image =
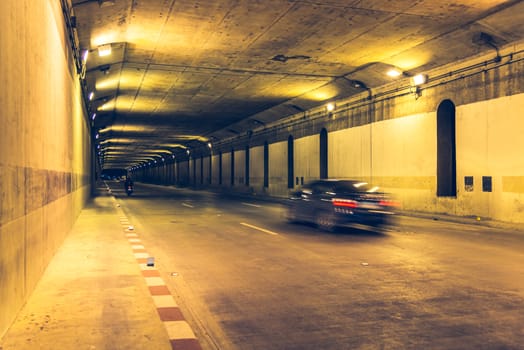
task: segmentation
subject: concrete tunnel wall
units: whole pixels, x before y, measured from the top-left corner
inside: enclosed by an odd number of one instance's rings
[[[89,127],[85,117],[80,87],[74,69],[59,0],[0,1],[0,105],[2,109],[0,116],[0,338],[2,337],[31,293],[51,259],[67,235],[90,194],[91,149]]]
[[[332,114],[317,109],[285,119],[278,124],[259,128],[248,136],[233,138],[214,145],[211,157],[211,184],[177,179],[167,185],[188,185],[282,197],[299,188],[301,184],[320,177],[320,134],[323,128],[327,131],[327,172],[329,178],[350,178],[364,180],[380,186],[397,197],[405,210],[465,216],[476,216],[510,222],[524,222],[524,165],[522,154],[524,147],[524,52],[524,43],[501,49],[502,61],[496,62],[491,54],[475,57],[427,73],[433,76],[440,76],[440,81],[426,85],[418,96],[412,92],[360,100],[337,101],[337,106],[350,106]],[[454,106],[455,122],[456,175],[453,195],[437,195],[437,143],[437,112],[444,100]],[[245,176],[246,146],[249,146],[249,182]],[[204,172],[209,173],[209,151],[205,150],[203,166]],[[151,182],[152,178],[144,175],[145,170],[138,170],[135,175],[142,181]],[[231,184],[231,148],[234,156],[234,185]],[[268,143],[268,164],[264,165],[264,143]],[[264,166],[268,166],[268,186],[264,186]],[[293,151],[293,162],[291,170],[288,166],[288,152]],[[183,162],[175,163],[163,167],[179,167]],[[383,92],[379,89],[371,92],[378,97]],[[288,174],[292,171],[292,187],[288,182]],[[221,156],[222,179],[219,178]],[[194,157],[202,158],[197,152]],[[288,146],[291,137],[292,148]]]

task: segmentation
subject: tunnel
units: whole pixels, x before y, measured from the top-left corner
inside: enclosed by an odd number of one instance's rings
[[[5,335],[86,207],[110,188],[103,184],[130,176],[137,185],[224,195],[237,194],[241,201],[253,198],[281,202],[307,184],[320,179],[349,179],[376,184],[399,200],[401,213],[517,225],[524,223],[524,123],[521,116],[524,103],[524,32],[520,24],[524,18],[524,7],[521,1],[497,1],[473,6],[462,0],[457,7],[378,1],[375,7],[356,0],[351,6],[345,2],[278,1],[273,9],[257,1],[233,2],[156,1],[92,0],[5,1],[0,4],[0,105],[3,109],[0,115],[0,338]],[[385,75],[393,68],[400,71],[395,77]],[[109,56],[102,55],[103,48],[113,51]]]

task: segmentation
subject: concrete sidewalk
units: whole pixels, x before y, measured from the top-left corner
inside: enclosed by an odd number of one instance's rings
[[[183,349],[191,350],[202,348],[183,316],[157,270],[147,264],[147,253],[140,241],[139,237],[114,198],[105,187],[98,187],[99,195],[92,200],[81,213],[71,232],[49,265],[30,298],[0,343],[0,350],[49,349],[79,350],[106,349]]]

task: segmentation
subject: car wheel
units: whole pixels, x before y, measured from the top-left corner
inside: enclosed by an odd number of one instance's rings
[[[335,230],[336,225],[336,221],[333,213],[328,211],[322,211],[317,214],[317,215],[315,219],[315,222],[318,228],[325,231],[332,232]]]
[[[298,210],[294,207],[291,206],[287,208],[286,218],[289,223],[296,223],[298,220],[297,211]]]

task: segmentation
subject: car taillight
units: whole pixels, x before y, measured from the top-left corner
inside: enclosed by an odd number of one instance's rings
[[[358,207],[358,202],[353,200],[343,199],[334,198],[332,201],[333,206],[337,207],[341,207],[354,208]]]
[[[399,207],[400,205],[397,201],[389,200],[381,200],[379,203],[379,205],[389,207]]]

